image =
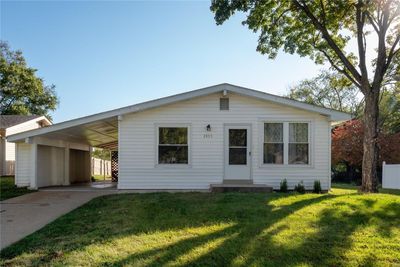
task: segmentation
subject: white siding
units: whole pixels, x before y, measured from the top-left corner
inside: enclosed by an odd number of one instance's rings
[[[13,175],[15,174],[14,170],[15,168],[16,152],[16,147],[14,143],[9,142],[5,141],[5,156],[3,175]],[[6,136],[39,128],[39,124],[37,123],[37,119],[33,119],[35,120],[28,121],[11,127],[6,129]]]
[[[39,128],[39,124],[38,124],[36,119],[34,119],[11,127],[6,129],[6,136],[12,135],[18,133],[24,132],[30,130]]]
[[[224,174],[224,140],[223,131],[224,123],[243,123],[252,125],[252,178],[254,182],[270,185],[277,189],[281,180],[287,178],[290,187],[302,180],[309,189],[315,180],[320,180],[324,189],[328,188],[330,176],[329,150],[330,126],[328,119],[320,115],[231,93],[229,111],[219,111],[219,104],[220,94],[213,94],[142,112],[123,116],[119,126],[119,189],[208,189],[210,184],[222,182]],[[311,166],[262,166],[260,162],[262,151],[262,141],[260,137],[260,128],[262,128],[262,120],[277,119],[287,120],[298,119],[311,121]],[[156,137],[156,124],[189,124],[191,129],[190,143],[191,157],[189,166],[183,167],[170,166],[166,167],[157,166],[156,151],[157,142]],[[204,134],[208,133],[205,128],[208,123],[212,128],[212,138],[203,138]]]
[[[23,143],[20,143],[16,144],[17,153],[16,166],[16,175],[15,182],[17,186],[30,186],[30,178],[32,173],[31,158],[31,145],[29,144]]]

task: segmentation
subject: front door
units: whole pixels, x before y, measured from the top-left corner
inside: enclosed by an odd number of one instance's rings
[[[248,125],[226,125],[224,130],[225,148],[225,180],[251,180],[251,175],[250,171],[251,167],[251,127]]]

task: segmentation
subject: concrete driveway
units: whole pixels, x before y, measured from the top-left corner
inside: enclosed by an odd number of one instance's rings
[[[82,205],[92,199],[99,196],[116,193],[118,190],[76,191],[48,190],[50,191],[41,191],[28,194],[0,202],[1,231],[0,232],[0,250],[13,243],[38,230],[62,215]]]

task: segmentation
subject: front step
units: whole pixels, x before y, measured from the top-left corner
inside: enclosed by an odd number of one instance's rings
[[[253,180],[248,179],[240,180],[236,180],[224,179],[223,182],[223,184],[234,184],[238,185],[249,184],[253,184]]]
[[[258,192],[256,193],[263,192],[267,192],[269,193],[273,191],[273,188],[264,184],[228,184],[224,183],[222,184],[211,184],[210,187],[210,191],[212,192],[216,192],[220,193],[225,192]]]

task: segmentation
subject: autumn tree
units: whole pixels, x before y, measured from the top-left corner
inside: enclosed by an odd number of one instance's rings
[[[332,131],[332,162],[334,165],[342,163],[355,168],[359,168],[362,166],[363,156],[363,144],[364,128],[363,121],[361,120],[354,119],[341,124],[335,127]],[[395,133],[385,132],[380,132],[377,139],[378,151],[379,151],[377,164],[381,167],[383,160],[388,163],[399,164],[400,162],[400,132]]]
[[[361,92],[364,96],[364,126],[362,176],[362,192],[377,192],[378,184],[376,166],[378,154],[377,139],[378,135],[379,99],[382,86],[388,77],[389,72],[398,72],[399,64],[398,65],[400,34],[400,0],[339,0],[335,1],[323,0],[316,1],[294,0],[284,0],[280,1],[268,0],[212,0],[211,11],[215,13],[216,24],[221,24],[230,18],[237,11],[246,13],[246,18],[242,23],[253,31],[259,33],[257,50],[263,54],[267,54],[271,58],[275,58],[279,50],[292,54],[296,53],[302,56],[308,56],[318,64],[329,62],[333,69],[347,77]],[[367,61],[367,34],[374,34],[377,38],[377,43],[368,43],[371,48],[376,48],[376,55],[371,65]],[[348,43],[352,39],[357,43],[357,54],[346,50]]]
[[[49,115],[49,111],[53,111],[57,108],[58,100],[55,91],[55,85],[46,85],[42,78],[37,77],[36,72],[37,70],[28,66],[23,56],[21,51],[11,51],[7,43],[0,41],[0,114],[11,115],[29,115],[33,114],[38,115],[46,115],[51,119]]]

